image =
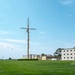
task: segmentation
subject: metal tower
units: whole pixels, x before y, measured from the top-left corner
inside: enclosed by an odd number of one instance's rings
[[[20,29],[26,29],[27,33],[27,57],[29,60],[29,55],[30,43],[30,30],[37,30],[34,28],[30,28],[29,25],[29,19],[28,17],[27,28],[23,28],[23,27]]]

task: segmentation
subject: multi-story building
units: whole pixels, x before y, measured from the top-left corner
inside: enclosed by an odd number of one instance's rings
[[[75,48],[65,48],[67,49],[63,49],[61,52],[61,60],[75,60]]]

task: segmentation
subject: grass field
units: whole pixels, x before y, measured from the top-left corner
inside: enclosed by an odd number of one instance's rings
[[[73,61],[16,61],[12,60],[14,61],[10,60],[0,60],[0,75],[75,75],[75,64],[72,64]]]

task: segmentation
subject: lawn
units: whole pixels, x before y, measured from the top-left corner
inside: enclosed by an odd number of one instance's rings
[[[0,75],[75,75],[75,64],[72,64],[73,61],[23,61],[9,60],[0,60]]]

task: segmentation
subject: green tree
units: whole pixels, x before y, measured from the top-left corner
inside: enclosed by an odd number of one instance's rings
[[[61,52],[63,48],[59,48],[55,51],[54,56],[58,56],[61,57]]]
[[[46,56],[46,54],[42,53],[41,56]]]

